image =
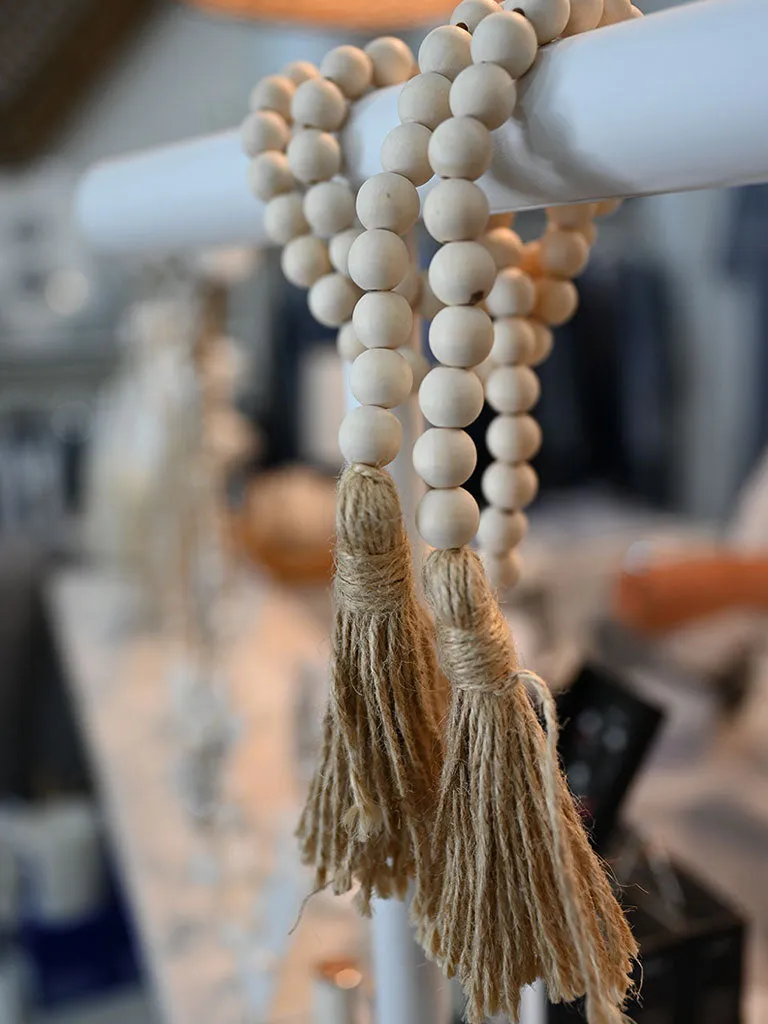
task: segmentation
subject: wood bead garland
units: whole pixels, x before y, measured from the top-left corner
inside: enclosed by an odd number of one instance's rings
[[[488,201],[483,191],[473,182],[460,178],[443,180],[429,192],[425,200],[423,210],[424,223],[431,236],[437,241],[443,243],[453,241],[469,240],[477,238],[484,230],[489,218]]]
[[[394,292],[381,291],[367,293],[360,298],[355,307],[353,315],[353,323],[361,343],[368,348],[388,348],[397,349],[407,344],[413,332],[413,312],[407,300]]]
[[[398,114],[402,124],[417,123],[432,131],[451,115],[449,99],[451,84],[450,80],[441,74],[431,72],[420,74],[405,84],[398,98]]]
[[[419,68],[422,74],[431,73],[439,74],[452,81],[466,68],[471,64],[472,60],[470,49],[471,35],[466,29],[451,24],[434,28],[425,38],[420,47],[418,55]]]
[[[495,64],[471,64],[459,73],[452,84],[449,97],[451,111],[454,117],[473,117],[482,123],[490,130],[498,128],[511,117],[516,103],[516,88],[513,80],[504,69]]]
[[[471,117],[451,117],[438,126],[433,132],[429,143],[428,152],[430,163],[435,173],[444,178],[462,178],[474,180],[482,176],[490,165],[493,149],[493,143],[489,130],[479,121]]]
[[[391,172],[384,172],[374,176],[363,183],[357,194],[356,207],[357,216],[365,229],[385,229],[400,235],[404,234],[412,228],[418,219],[420,207],[419,197],[415,187],[405,176]]]
[[[465,431],[459,429],[437,428],[430,428],[419,437],[414,446],[413,453],[414,467],[423,481],[431,488],[458,488],[467,481],[474,471],[477,461],[477,452],[473,441]]]
[[[383,291],[395,289],[406,274],[409,262],[408,250],[402,239],[392,231],[377,228],[372,230],[363,231],[353,242],[348,255],[348,264],[350,277],[361,289],[369,291]]]
[[[413,122],[400,125],[389,132],[382,144],[381,155],[381,163],[384,170],[399,174],[406,178],[415,186],[423,185],[432,178],[433,174],[428,155],[428,149],[431,131],[422,124]]]

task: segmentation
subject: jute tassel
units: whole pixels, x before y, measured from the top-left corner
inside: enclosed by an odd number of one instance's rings
[[[339,483],[336,528],[335,624],[333,629],[329,703],[320,758],[298,829],[303,859],[315,866],[317,888],[332,884],[336,893],[347,892],[356,881],[360,885],[359,908],[369,914],[371,895],[404,897],[409,881],[414,878],[414,912],[421,907],[429,880],[429,833],[437,791],[441,759],[439,720],[443,715],[432,625],[415,596],[410,548],[394,483],[385,471],[358,465],[346,469]]]
[[[570,1001],[584,995],[589,1024],[612,1024],[623,1019],[621,1009],[630,985],[629,975],[638,950],[599,860],[592,851],[557,761],[557,719],[549,689],[533,674],[519,671],[507,624],[489,588],[479,558],[469,549],[433,551],[425,567],[425,589],[436,620],[438,654],[454,690],[432,849],[442,854],[419,926],[419,936],[428,954],[450,975],[459,977],[467,996],[467,1020],[479,1024],[488,1015],[503,1013],[516,1023],[522,986],[542,977],[553,1001]],[[541,711],[545,728],[539,723],[534,702]]]

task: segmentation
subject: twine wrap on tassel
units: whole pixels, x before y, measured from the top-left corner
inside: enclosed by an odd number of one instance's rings
[[[612,1024],[620,1020],[637,947],[598,858],[592,851],[557,761],[557,724],[552,696],[537,676],[519,670],[507,624],[488,585],[481,562],[473,552],[465,548],[432,552],[425,567],[426,594],[435,615],[439,660],[454,689],[433,839],[433,851],[443,859],[434,865],[434,879],[418,925],[421,944],[449,976],[459,977],[467,996],[467,1018],[470,1024],[481,1024],[485,1016],[503,1013],[516,1023],[522,987],[542,976],[553,1001],[570,1001],[584,995],[589,1024]],[[526,683],[541,708],[546,730],[539,723]]]

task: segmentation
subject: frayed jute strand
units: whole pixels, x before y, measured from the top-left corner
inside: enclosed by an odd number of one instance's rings
[[[335,613],[330,671],[330,692],[319,761],[297,832],[304,861],[314,866],[317,888],[330,884],[340,894],[359,884],[359,908],[368,915],[372,895],[404,897],[410,880],[414,879],[413,908],[418,913],[431,883],[429,839],[441,764],[440,721],[446,712],[434,648],[432,623],[416,598],[410,548],[394,483],[386,471],[356,465],[346,469],[339,482],[336,525]]]
[[[440,663],[453,688],[445,757],[433,835],[433,882],[416,926],[424,948],[449,976],[458,976],[467,997],[467,1020],[479,1024],[488,1016],[503,1014],[517,1022],[522,986],[543,977],[552,1001],[571,1001],[584,995],[589,1024],[616,1024],[622,1017],[637,947],[600,862],[592,850],[557,760],[557,716],[549,689],[537,676],[519,669],[508,626],[489,587],[479,557],[466,549],[432,552],[425,566],[425,590],[434,614]]]

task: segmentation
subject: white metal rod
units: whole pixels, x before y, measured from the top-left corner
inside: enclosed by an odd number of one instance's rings
[[[519,116],[497,131],[494,165],[481,181],[496,212],[620,195],[633,195],[735,185],[768,179],[768,61],[764,52],[768,31],[767,0],[703,0],[557,43],[544,49],[521,87]],[[87,238],[97,246],[118,251],[140,251],[244,243],[264,243],[261,205],[249,192],[246,182],[247,161],[240,150],[237,130],[99,164],[86,173],[78,195],[78,219]],[[359,182],[379,170],[380,142],[397,121],[398,86],[377,93],[356,106],[342,141],[349,177]]]

